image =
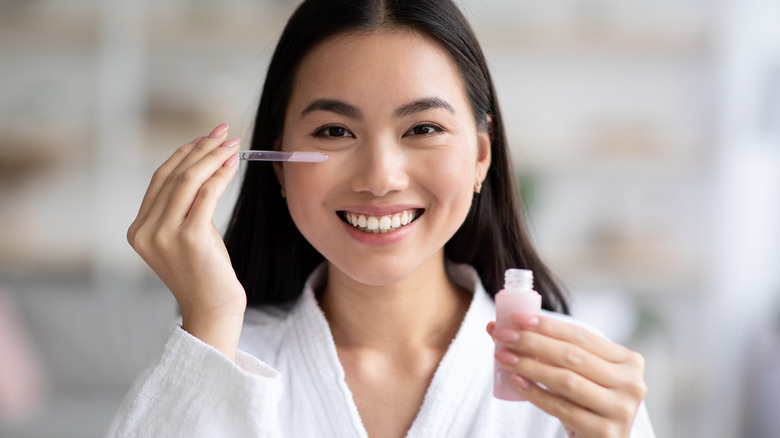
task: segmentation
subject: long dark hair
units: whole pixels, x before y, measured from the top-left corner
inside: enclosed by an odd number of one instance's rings
[[[474,196],[467,218],[445,247],[445,256],[453,262],[470,264],[477,270],[487,291],[492,295],[502,287],[504,271],[508,268],[523,268],[534,270],[535,289],[542,295],[544,309],[568,313],[568,307],[562,291],[534,249],[526,230],[516,190],[503,121],[484,56],[473,32],[463,15],[451,1],[433,0],[305,0],[294,12],[280,38],[269,66],[253,130],[251,149],[265,149],[280,142],[295,74],[304,57],[318,44],[330,37],[349,31],[373,31],[384,27],[411,29],[433,38],[450,54],[458,67],[476,122],[481,125],[489,119],[492,161],[480,194]],[[277,304],[294,300],[300,295],[306,278],[323,259],[296,228],[280,191],[281,187],[270,165],[255,163],[248,167],[225,239],[236,274],[246,290],[249,305]]]

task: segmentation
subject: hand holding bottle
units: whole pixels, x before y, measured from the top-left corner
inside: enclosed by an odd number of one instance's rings
[[[221,235],[212,221],[217,202],[236,173],[239,138],[226,140],[228,125],[222,123],[206,137],[201,137],[178,148],[154,174],[143,200],[138,215],[127,232],[128,242],[164,282],[176,298],[182,313],[182,328],[234,359],[246,304],[246,295],[234,272]]]
[[[500,346],[496,353],[496,359],[503,366],[514,373],[512,379],[519,392],[528,400],[549,414],[559,418],[572,438],[605,437],[628,437],[639,407],[645,396],[647,388],[644,379],[644,358],[639,354],[599,336],[581,327],[542,315],[513,314],[511,318],[514,328],[496,328],[494,322],[488,325],[488,332]]]

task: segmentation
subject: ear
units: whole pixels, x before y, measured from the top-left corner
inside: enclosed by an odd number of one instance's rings
[[[283,175],[282,162],[272,162],[272,167],[278,182],[283,189],[284,186],[284,179]]]
[[[283,162],[273,162],[272,167],[279,185],[283,188],[281,189],[284,190]],[[273,150],[280,151],[281,149],[281,139],[274,140],[274,145]]]
[[[476,176],[479,182],[484,181],[491,163],[491,147],[492,117],[486,114],[487,122],[487,126],[484,128],[479,130],[477,134],[477,149]]]

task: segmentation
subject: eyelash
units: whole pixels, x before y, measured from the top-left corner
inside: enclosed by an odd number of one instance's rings
[[[409,135],[415,135],[428,136],[442,133],[444,130],[442,127],[433,123],[428,122],[426,123],[422,123],[414,126],[404,134],[404,136]],[[413,134],[414,131],[419,128],[431,128],[431,132]]]
[[[313,135],[316,137],[333,139],[334,138],[349,138],[354,136],[348,129],[342,126],[336,125],[325,126],[320,128],[315,131]],[[341,130],[348,135],[331,135],[333,134],[328,132],[335,129]]]

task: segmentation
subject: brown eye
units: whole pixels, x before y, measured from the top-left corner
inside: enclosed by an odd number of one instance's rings
[[[349,137],[353,137],[350,131],[344,127],[340,126],[326,126],[316,131],[315,135],[321,137],[330,138]]]
[[[406,135],[428,135],[435,134],[442,131],[442,130],[439,126],[431,124],[421,124],[415,126],[408,131],[407,131]]]

